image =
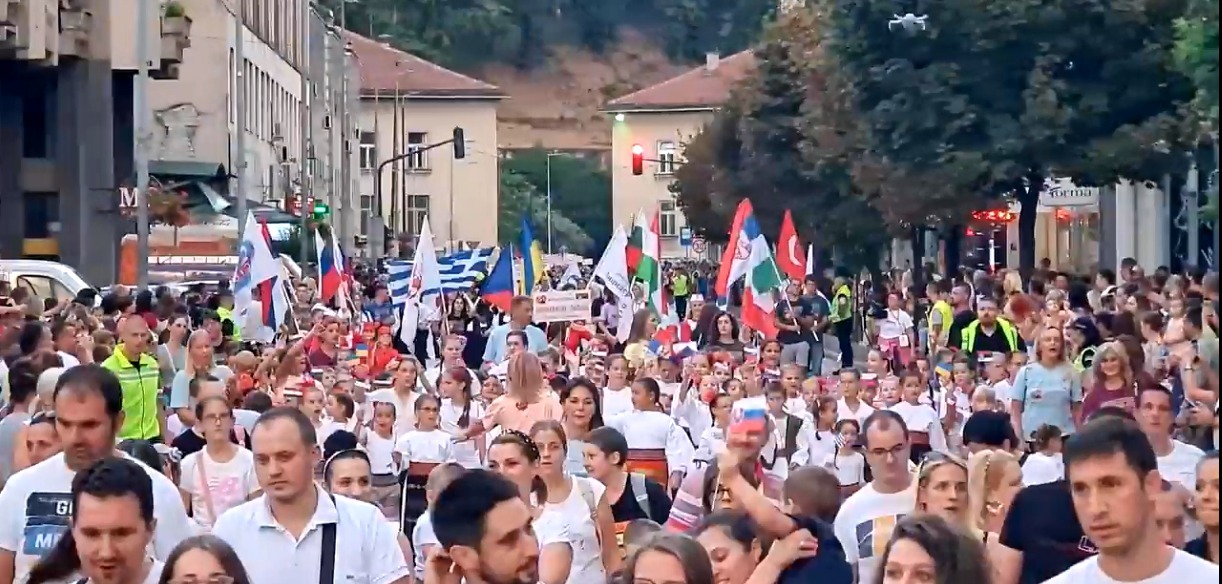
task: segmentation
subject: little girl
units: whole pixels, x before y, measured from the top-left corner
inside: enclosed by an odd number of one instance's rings
[[[440,426],[443,431],[454,436],[464,435],[472,420],[482,419],[485,408],[471,397],[472,378],[468,369],[464,367],[456,367],[445,370],[439,380],[439,389],[443,398],[440,405]],[[481,435],[474,439],[454,444],[453,449],[453,457],[450,461],[469,469],[481,468],[485,457],[485,436]]]
[[[416,422],[415,429],[407,431],[399,438],[395,448],[400,457],[402,471],[401,530],[409,535],[418,517],[427,507],[425,487],[429,473],[437,466],[453,459],[453,437],[439,428],[439,415],[440,403],[433,395],[423,394],[415,401],[414,410]]]
[[[1022,465],[1022,475],[1024,486],[1030,486],[1055,482],[1064,478],[1064,466],[1062,458],[1062,432],[1058,427],[1044,424],[1035,431],[1034,438],[1036,452],[1029,455]]]
[[[914,371],[904,373],[900,381],[903,400],[889,408],[903,419],[910,433],[911,450],[910,455],[913,462],[918,463],[932,450],[946,451],[946,442],[941,419],[931,406],[920,401],[926,388],[919,373]]]
[[[332,393],[326,397],[326,403],[325,410],[328,417],[324,419],[319,431],[319,441],[325,443],[326,437],[337,431],[346,431],[352,433],[360,439],[362,432],[361,419],[364,415],[356,409],[356,405],[351,396],[345,393]]]
[[[315,429],[320,448],[325,437],[322,432],[323,428],[323,415],[325,407],[325,398],[322,390],[316,387],[303,388],[302,396],[298,407],[309,419]]]
[[[828,459],[836,453],[837,447],[837,437],[834,429],[838,414],[838,404],[836,398],[828,396],[814,397],[811,409],[813,413],[814,425],[813,440],[809,441],[809,460],[817,464]]]
[[[802,418],[805,423],[812,423],[811,411],[802,394],[803,368],[793,363],[781,366],[781,385],[785,392],[786,399],[783,407],[786,414]]]
[[[835,426],[837,450],[835,454],[827,458],[823,465],[835,474],[839,482],[841,494],[846,498],[859,490],[865,483],[865,474],[866,462],[863,454],[856,449],[860,426],[855,419],[847,418],[838,421]]]
[[[396,441],[394,426],[396,411],[393,403],[385,402],[374,402],[371,428],[360,436],[370,462],[373,502],[379,506],[387,517],[392,520],[400,517],[399,506],[401,495],[401,490],[398,478],[400,454],[395,451]]]

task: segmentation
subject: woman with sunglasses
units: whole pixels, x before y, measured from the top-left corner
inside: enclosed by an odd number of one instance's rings
[[[198,535],[185,540],[175,547],[168,557],[157,584],[250,584],[250,579],[243,565],[235,552],[226,542],[212,535]]]
[[[203,449],[188,455],[182,460],[180,486],[185,504],[192,510],[192,518],[202,531],[210,531],[215,520],[225,511],[242,503],[258,494],[259,486],[252,453],[230,440],[234,424],[232,408],[223,396],[209,396],[198,402],[194,412],[202,427],[205,444]]]
[[[935,515],[962,529],[975,531],[975,527],[969,517],[970,507],[968,492],[968,469],[966,463],[958,458],[935,451],[926,456],[918,467],[914,484],[915,491],[916,511]]]

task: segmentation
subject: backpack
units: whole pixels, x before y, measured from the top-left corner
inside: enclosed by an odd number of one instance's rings
[[[646,478],[643,474],[637,473],[629,473],[630,484],[634,494],[635,501],[645,514],[647,519],[653,520],[651,507],[649,504],[648,495],[646,487]]]

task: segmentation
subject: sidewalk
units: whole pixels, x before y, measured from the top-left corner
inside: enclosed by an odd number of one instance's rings
[[[824,345],[825,355],[821,370],[821,377],[827,377],[834,376],[840,368],[840,355],[833,338],[833,343]],[[855,367],[860,370],[864,370],[866,363],[866,358],[868,351],[867,347],[859,343],[853,343],[853,352]]]

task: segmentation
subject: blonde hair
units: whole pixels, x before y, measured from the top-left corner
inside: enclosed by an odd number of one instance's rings
[[[1018,459],[1008,452],[1000,450],[984,450],[970,455],[967,463],[968,479],[968,499],[969,519],[973,527],[982,531],[986,530],[987,515],[999,511],[990,507],[990,499],[993,493],[998,490],[1005,475],[1004,470],[1008,464],[1018,464]]]
[[[1100,365],[1106,358],[1111,357],[1117,359],[1121,364],[1121,375],[1124,381],[1123,389],[1132,389],[1134,382],[1134,375],[1128,353],[1123,344],[1118,341],[1110,341],[1098,347],[1092,365],[1094,382],[1101,385],[1107,380]]]
[[[945,454],[923,460],[917,468],[914,479],[910,488],[913,493],[913,498],[917,512],[924,512],[922,491],[929,486],[929,482],[934,471],[946,465],[953,465],[968,473],[967,463],[959,457]],[[971,493],[969,488],[969,499]],[[968,509],[972,508],[969,504]]]
[[[1017,271],[1012,270],[1006,272],[1002,281],[1004,291],[1007,297],[1012,294],[1023,292],[1023,286],[1021,274]]]
[[[513,393],[519,393],[542,392],[545,380],[541,363],[538,357],[530,352],[524,352],[510,357],[507,367],[508,392]]]
[[[1061,364],[1068,365],[1072,365],[1067,348],[1067,344],[1064,338],[1064,329],[1056,327],[1048,327],[1041,330],[1034,341],[1034,362],[1041,362],[1043,354],[1043,339],[1044,333],[1050,330],[1056,330],[1060,336],[1060,352]],[[1033,362],[1029,358],[1028,363]]]

